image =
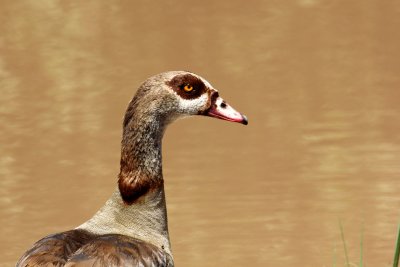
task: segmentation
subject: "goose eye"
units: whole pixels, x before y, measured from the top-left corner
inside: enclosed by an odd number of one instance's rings
[[[184,91],[189,92],[191,92],[193,90],[193,86],[189,85],[186,85],[183,87]]]

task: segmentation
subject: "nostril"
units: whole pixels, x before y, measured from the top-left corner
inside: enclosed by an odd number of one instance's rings
[[[226,108],[226,106],[227,106],[225,102],[222,102],[220,106],[222,107],[220,108]]]

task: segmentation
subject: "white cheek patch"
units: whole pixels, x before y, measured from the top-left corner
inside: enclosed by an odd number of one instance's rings
[[[184,99],[178,96],[179,98],[179,108],[181,112],[185,114],[192,115],[197,114],[200,110],[204,109],[204,108],[208,101],[208,95],[205,93],[200,96],[200,97],[193,99]]]

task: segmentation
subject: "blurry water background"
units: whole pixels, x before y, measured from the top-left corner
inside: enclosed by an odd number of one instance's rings
[[[222,1],[132,1],[0,0],[0,266],[13,266],[21,254],[35,241],[48,234],[73,228],[91,217],[103,204],[114,189],[118,172],[122,116],[138,85],[149,76],[167,70],[190,70],[207,78],[227,101],[250,118],[247,126],[200,117],[179,121],[169,128],[164,139],[163,154],[172,247],[177,266],[333,266],[343,266],[344,258],[338,221],[342,221],[351,261],[357,264],[362,235],[364,239],[364,260],[368,266],[390,266],[393,257],[396,232],[400,217],[400,33],[400,2],[372,0]]]

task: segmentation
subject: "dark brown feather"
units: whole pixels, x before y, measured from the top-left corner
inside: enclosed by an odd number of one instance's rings
[[[114,234],[109,234],[105,235],[99,236],[92,241],[81,248],[72,255],[65,266],[71,267],[84,266],[94,266],[98,267],[113,266],[118,267],[116,266],[136,267],[140,266],[151,267],[172,266],[172,258],[162,249],[138,239],[122,235]]]
[[[48,236],[35,243],[33,247],[24,254],[16,265],[18,267],[45,266],[54,267],[71,266],[97,266],[101,267],[106,266],[133,266],[131,267],[142,266],[150,267],[172,266],[172,258],[162,249],[138,239],[118,234],[95,235],[83,230],[73,230]]]
[[[44,266],[64,266],[68,259],[68,257],[81,247],[93,239],[94,235],[86,231],[82,230],[71,230],[64,232],[50,235],[36,242],[31,249],[26,252],[20,259],[16,266],[19,267]]]
[[[135,173],[129,175],[125,174],[121,171],[118,177],[118,185],[121,196],[124,202],[129,205],[134,203],[138,199],[153,189],[160,188],[164,184],[162,179],[157,180],[153,180],[144,178],[140,175],[135,175]]]

